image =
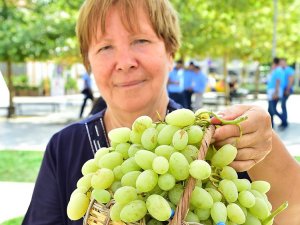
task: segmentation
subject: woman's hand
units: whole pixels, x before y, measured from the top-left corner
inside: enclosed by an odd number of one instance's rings
[[[235,105],[228,108],[223,111],[218,113],[224,119],[228,120],[232,120],[240,116],[247,116],[248,118],[240,124],[241,129],[236,125],[226,125],[218,127],[213,137],[213,141],[216,147],[220,147],[225,144],[230,143],[237,147],[238,151],[235,161],[230,165],[238,171],[245,171],[250,169],[257,163],[264,159],[269,152],[271,151],[272,147],[272,129],[270,117],[266,111],[260,107],[252,105]],[[219,122],[216,118],[212,118],[212,124],[218,124]],[[240,131],[242,131],[242,135],[240,138]]]

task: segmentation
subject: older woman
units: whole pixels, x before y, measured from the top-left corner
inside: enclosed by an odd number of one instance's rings
[[[180,106],[168,98],[166,86],[168,74],[172,68],[174,56],[179,47],[180,33],[176,13],[167,0],[86,0],[81,9],[77,26],[77,33],[80,43],[81,51],[86,68],[94,74],[97,85],[107,105],[102,111],[87,119],[69,126],[54,135],[48,144],[29,208],[24,220],[23,224],[33,225],[40,224],[82,224],[82,221],[70,221],[66,214],[67,203],[72,192],[75,188],[77,180],[81,177],[81,168],[84,162],[92,158],[97,149],[110,145],[107,134],[111,129],[119,127],[130,127],[134,120],[141,115],[149,115],[154,121],[158,120],[157,112],[162,116]],[[254,106],[240,106],[232,107],[222,113],[224,118],[234,118],[241,115],[246,115],[250,118],[241,124],[244,135],[239,140],[237,145],[239,152],[233,166],[240,171],[247,171],[252,180],[261,179],[269,181],[272,186],[270,198],[275,207],[284,200],[291,200],[290,209],[278,217],[279,224],[295,225],[300,223],[299,215],[295,213],[299,208],[299,196],[294,187],[299,186],[299,165],[290,157],[282,143],[272,131],[269,115],[263,110]],[[215,144],[232,143],[239,135],[239,130],[234,126],[227,125],[218,129],[214,137]]]

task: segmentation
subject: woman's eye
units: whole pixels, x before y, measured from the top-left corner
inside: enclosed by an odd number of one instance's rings
[[[149,41],[145,39],[137,39],[139,40],[135,40],[134,43],[138,44],[142,44],[150,42]]]
[[[99,47],[98,53],[106,50],[108,50],[112,47],[109,45],[108,46],[104,46],[100,48]]]

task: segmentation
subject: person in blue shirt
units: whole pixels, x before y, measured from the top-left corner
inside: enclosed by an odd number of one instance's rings
[[[168,93],[169,97],[179,104],[185,107],[186,103],[184,95],[184,76],[183,72],[184,72],[183,66],[183,62],[182,60],[178,60],[174,68],[169,74],[168,85],[167,84]]]
[[[109,147],[111,143],[107,133],[116,128],[123,127],[131,128],[134,121],[142,115],[147,115],[154,121],[164,120],[167,113],[181,107],[170,99],[166,88],[169,72],[173,69],[174,57],[180,46],[180,29],[177,14],[169,0],[85,0],[80,10],[77,23],[77,36],[82,57],[86,69],[92,73],[100,93],[106,103],[99,112],[81,121],[75,122],[54,134],[47,146],[28,210],[24,218],[23,225],[83,225],[83,219],[72,221],[67,216],[67,208],[68,202],[79,178],[82,177],[81,168],[86,161],[93,158],[95,153],[103,147]],[[270,202],[276,207],[284,201],[289,201],[289,208],[274,221],[278,224],[299,225],[300,193],[298,189],[300,185],[300,165],[293,159],[280,139],[272,129],[269,115],[262,107],[251,105],[234,105],[219,113],[225,119],[234,119],[240,116],[247,116],[247,120],[243,121],[239,127],[231,125],[217,126],[213,139],[215,146],[235,143],[238,150],[235,160],[231,165],[238,171],[248,175],[248,179],[269,181],[272,187],[268,194]],[[242,129],[243,135],[239,136]],[[216,124],[218,121],[210,121]]]
[[[293,68],[287,65],[286,60],[285,58],[281,58],[280,61],[280,65],[282,68],[284,72],[284,91],[283,95],[281,99],[282,119],[282,122],[279,127],[280,129],[284,129],[288,127],[288,121],[287,119],[288,115],[287,110],[286,103],[291,93],[292,94],[293,93],[293,89],[294,79],[295,72]]]
[[[206,87],[208,80],[207,76],[203,73],[200,67],[196,65],[194,70],[195,74],[193,77],[193,94],[195,98],[194,101],[193,107],[194,111],[201,108],[203,104],[203,95],[206,89]]]
[[[82,77],[84,82],[83,90],[80,92],[84,95],[84,99],[80,110],[79,118],[82,118],[84,110],[84,109],[86,105],[87,100],[90,99],[93,103],[94,99],[92,88],[92,84],[91,81],[90,74],[86,72]]]
[[[184,93],[186,105],[183,107],[190,109],[192,109],[192,103],[193,87],[192,82],[193,84],[193,78],[195,75],[195,71],[194,73],[195,66],[193,61],[191,61],[187,69],[184,70]]]
[[[282,68],[280,67],[279,62],[279,58],[274,58],[273,61],[271,74],[269,75],[267,83],[267,87],[268,107],[268,111],[271,117],[272,127],[274,127],[274,115],[277,115],[282,121],[282,116],[277,110],[277,105],[278,101],[282,98],[284,89],[284,73]]]

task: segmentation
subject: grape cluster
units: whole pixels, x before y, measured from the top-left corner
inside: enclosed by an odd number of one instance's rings
[[[139,221],[146,216],[148,225],[159,225],[168,224],[171,219],[182,196],[187,181],[190,176],[198,180],[191,195],[189,209],[184,221],[207,225],[220,224],[272,225],[274,216],[286,207],[286,204],[271,214],[272,207],[266,195],[270,188],[270,184],[265,181],[257,181],[251,182],[246,179],[239,179],[236,171],[228,165],[236,158],[237,150],[233,145],[227,144],[217,150],[213,145],[209,146],[205,160],[198,159],[198,153],[204,133],[210,121],[210,113],[199,109],[196,113],[186,109],[179,109],[168,114],[163,122],[154,123],[150,117],[144,116],[137,118],[133,124],[132,129],[124,127],[113,129],[107,134],[111,142],[111,147],[98,149],[93,159],[88,160],[82,167],[82,176],[77,183],[77,187],[72,194],[67,209],[68,217],[72,220],[77,220],[84,216],[92,198],[103,205],[114,199],[114,203],[110,209],[110,217],[112,221],[122,221],[128,223]]]

